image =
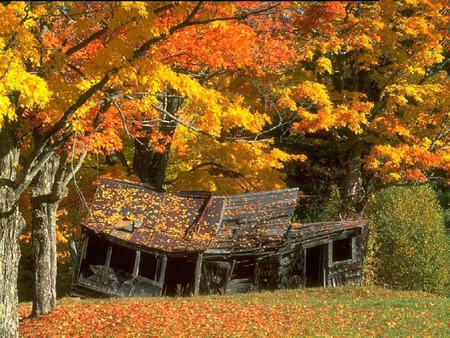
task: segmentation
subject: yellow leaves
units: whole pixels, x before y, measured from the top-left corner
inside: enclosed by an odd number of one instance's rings
[[[146,4],[144,3],[146,2],[135,1],[129,2],[131,1],[121,1],[120,4],[126,11],[137,11],[138,14],[143,17],[147,17],[149,13],[148,13]]]
[[[389,95],[388,101],[390,105],[396,105],[400,107],[410,105],[413,110],[415,106],[420,105],[428,102],[434,104],[435,101],[429,100],[435,95],[440,95],[442,89],[441,85],[437,84],[426,84],[422,85],[410,84],[405,85],[399,84],[388,86],[385,90],[385,95]]]
[[[222,128],[226,131],[232,130],[234,128],[241,128],[248,131],[252,133],[258,133],[263,127],[269,119],[267,115],[264,114],[252,113],[247,108],[243,108],[242,105],[236,105],[230,102],[226,107],[222,114],[221,119]]]
[[[309,101],[313,104],[319,107],[323,107],[325,108],[333,106],[329,97],[327,89],[325,85],[316,82],[308,81],[303,82],[298,88],[297,92],[293,91],[293,95],[296,95],[298,99],[305,99]]]
[[[269,142],[217,142],[199,135],[195,139],[192,134],[190,139],[182,146],[188,148],[190,152],[185,155],[179,154],[175,157],[173,153],[170,160],[173,164],[170,168],[169,175],[174,183],[173,190],[180,190],[186,189],[193,190],[211,190],[220,193],[240,193],[248,191],[270,190],[286,186],[283,181],[284,175],[280,170],[284,162],[291,159],[304,160],[304,156],[294,156],[276,148]],[[186,128],[178,128],[174,138],[177,149],[180,142],[180,134]]]
[[[429,33],[428,32],[428,25],[427,20],[423,17],[408,17],[410,18],[405,18],[404,22],[404,26],[403,33],[410,36],[415,38],[421,35]]]
[[[0,95],[0,130],[3,125],[4,125],[4,121],[5,119],[10,120],[15,120],[16,116],[15,115],[15,111],[8,97],[3,95]]]
[[[28,73],[22,63],[13,56],[10,52],[2,53],[0,51],[0,55],[4,57],[5,64],[0,65],[0,71],[4,74],[0,79],[0,126],[3,125],[5,119],[12,120],[16,118],[15,113],[15,109],[19,107],[25,108],[38,107],[43,107],[49,102],[51,95],[44,80],[36,75]],[[9,96],[13,93],[19,93],[21,94],[16,94],[18,99],[17,104],[18,107],[14,107],[11,102]]]
[[[333,128],[339,128],[346,127],[355,134],[359,134],[363,132],[363,126],[368,124],[367,116],[369,116],[373,106],[373,102],[365,102],[365,95],[357,92],[346,92],[340,100],[346,103],[333,106],[332,100],[336,100],[336,95],[330,97],[326,87],[321,84],[306,81],[304,85],[298,88],[297,92],[297,98],[307,99],[306,102],[310,102],[308,109],[300,108],[297,111],[300,122],[295,122],[292,129],[296,133],[302,133],[306,132],[311,133],[320,130],[329,130]],[[317,106],[311,106],[311,103]]]
[[[320,57],[317,61],[316,66],[316,71],[320,74],[326,73],[331,74],[332,74],[332,67],[331,60],[328,58],[324,57]]]
[[[342,121],[345,121],[347,127],[352,131],[357,134],[363,133],[363,126],[368,124],[367,116],[370,116],[372,108],[375,106],[372,102],[364,102],[357,100],[355,100],[348,103],[349,109],[345,109],[345,112],[341,112],[339,119]]]
[[[297,133],[310,132],[314,132],[321,129],[327,130],[335,125],[336,118],[332,113],[332,103],[325,85],[310,81],[305,81],[300,85],[285,91],[285,95],[289,95],[289,99],[293,102],[298,102],[309,108],[307,109],[300,107],[297,110],[298,115],[302,122],[293,124],[293,130]],[[313,104],[317,110],[317,113],[311,113],[309,110]],[[284,102],[289,102],[285,97]]]

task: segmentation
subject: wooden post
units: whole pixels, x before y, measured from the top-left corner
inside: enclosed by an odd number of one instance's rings
[[[112,254],[112,245],[108,245],[107,254],[105,264],[105,265],[108,269],[110,267],[110,263]]]
[[[303,251],[303,274],[302,272],[304,287],[306,287],[307,279],[306,275],[307,253],[307,249],[306,249],[302,247]]]
[[[234,270],[236,262],[236,259],[234,259],[230,267],[227,272],[226,286],[224,292],[226,295],[228,287],[231,281],[231,280]]]
[[[156,266],[154,280],[157,282],[159,280],[160,272],[162,257],[160,256],[155,255],[156,259]]]
[[[89,245],[89,238],[90,238],[87,234],[86,237],[84,239],[82,248],[81,259],[78,261],[80,262],[86,258],[88,245]]]
[[[74,272],[71,283],[70,294],[73,295],[74,293],[75,287],[77,283],[81,268],[81,264],[82,262],[86,257],[87,249],[89,238],[90,237],[86,234],[85,230],[82,230],[81,238],[82,240],[82,246],[80,251],[81,251],[74,266]]]
[[[139,271],[139,267],[140,261],[141,251],[136,251],[134,267],[133,271],[133,275],[134,277],[138,275]]]
[[[165,274],[167,263],[167,255],[164,255],[162,261],[160,273],[158,283],[162,284],[161,285],[161,289],[160,296],[162,296],[164,285]]]
[[[323,265],[323,286],[326,287],[328,286],[328,278],[329,268],[332,264],[332,255],[333,251],[332,246],[333,245],[332,241],[328,241],[328,245],[322,245]]]
[[[199,294],[200,288],[200,284],[202,265],[203,257],[203,253],[198,253],[196,261],[195,273],[194,286],[194,294],[197,295]]]

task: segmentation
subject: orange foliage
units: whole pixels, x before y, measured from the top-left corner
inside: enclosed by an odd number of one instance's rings
[[[363,144],[368,155],[364,160],[366,170],[370,171],[383,182],[412,181],[424,182],[430,172],[437,169],[448,171],[449,145],[449,116],[450,102],[447,93],[450,84],[445,66],[448,62],[448,45],[445,30],[448,24],[448,16],[445,1],[416,0],[412,1],[397,1],[387,0],[377,3],[330,2],[292,5],[300,15],[291,14],[285,17],[284,24],[291,26],[290,31],[299,33],[286,36],[299,55],[287,72],[282,72],[266,87],[270,94],[266,95],[272,104],[271,108],[289,118],[295,119],[291,131],[298,136],[308,133],[310,138],[317,132],[322,138],[325,132],[338,144],[349,143],[343,148],[350,147],[355,140]]]
[[[445,300],[423,293],[396,292],[380,289],[367,288],[323,289],[295,290],[272,293],[262,293],[237,296],[180,298],[176,299],[124,299],[94,300],[64,299],[53,313],[35,318],[24,318],[31,309],[23,304],[20,311],[21,318],[20,337],[140,337],[274,337],[344,336],[353,335],[357,337],[396,336],[412,332],[421,336],[445,335],[447,324],[445,310],[448,305]],[[392,304],[394,300],[398,306],[393,309]]]

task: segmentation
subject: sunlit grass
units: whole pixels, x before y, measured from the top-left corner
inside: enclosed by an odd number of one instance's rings
[[[371,287],[343,287],[341,288],[322,288],[269,292],[224,296],[207,296],[180,298],[135,298],[89,299],[65,298],[60,300],[57,311],[36,319],[25,318],[21,320],[20,337],[222,337],[449,337],[450,327],[450,299],[419,292],[403,292]],[[31,306],[28,302],[20,305],[20,314],[23,318],[30,312]]]

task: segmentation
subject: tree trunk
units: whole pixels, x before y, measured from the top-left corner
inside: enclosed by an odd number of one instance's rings
[[[148,146],[149,138],[139,138],[135,140],[135,146],[133,162],[133,171],[138,176],[142,183],[147,183],[159,191],[163,191],[164,182],[165,180],[166,170],[171,144],[167,143],[163,152],[157,152],[150,146]],[[175,129],[173,127],[172,136]]]
[[[56,237],[56,222],[58,207],[62,197],[58,190],[61,180],[58,174],[60,170],[60,161],[59,156],[53,155],[39,172],[33,182],[31,188],[31,199],[33,208],[32,219],[32,250],[34,281],[33,286],[34,296],[33,301],[32,316],[36,316],[48,313],[56,307],[56,288],[57,266]]]
[[[0,240],[0,337],[18,337],[18,300],[17,287],[18,267],[20,256],[19,237],[25,225],[25,222],[16,205],[16,198],[13,188],[20,153],[19,148],[15,143],[11,134],[4,128],[0,130]]]
[[[18,296],[17,289],[18,267],[20,257],[19,236],[25,226],[25,221],[17,208],[12,213],[7,216],[0,217],[0,277],[1,281],[0,286],[0,337],[18,337]],[[8,197],[2,192],[0,195],[1,200]]]
[[[344,200],[346,204],[347,211],[359,213],[362,209],[364,205],[365,190],[363,185],[362,172],[362,142],[355,137],[350,143],[345,155],[346,161],[346,175],[344,183]]]
[[[133,171],[139,178],[141,182],[149,184],[158,190],[162,191],[164,185],[166,174],[166,169],[170,152],[171,142],[165,143],[165,147],[163,152],[158,152],[150,145],[149,147],[149,137],[143,137],[135,139],[135,147],[133,161]],[[178,123],[171,120],[170,116],[165,116],[162,113],[161,120],[159,127],[159,132],[168,137],[172,138]],[[181,104],[181,98],[177,97],[166,97],[164,102],[162,104],[164,109],[171,114],[175,114],[178,110]]]

